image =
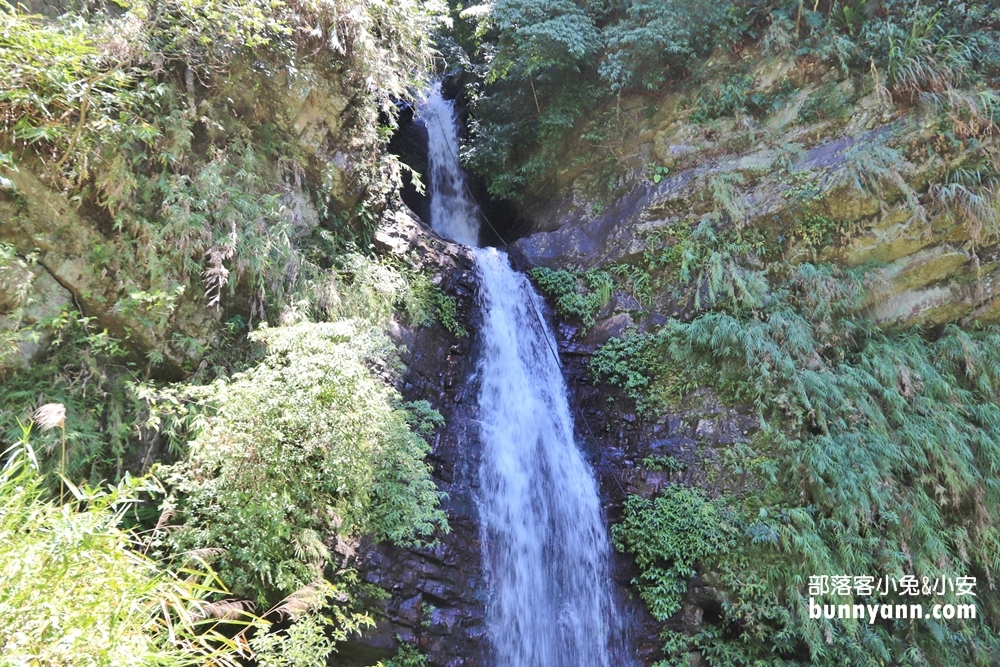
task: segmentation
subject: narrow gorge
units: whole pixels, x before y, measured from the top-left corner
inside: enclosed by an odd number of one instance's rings
[[[480,472],[478,509],[488,596],[486,621],[497,666],[540,665],[628,665],[629,659],[612,652],[613,635],[621,629],[609,582],[609,541],[593,475],[574,441],[574,429],[554,339],[541,314],[541,301],[525,276],[514,272],[504,251],[479,247],[473,252],[480,290],[481,358],[477,366],[479,423],[483,450]],[[480,224],[474,204],[469,200],[457,157],[459,150],[454,116],[437,83],[417,111],[429,132],[431,227],[451,240],[476,244]]]

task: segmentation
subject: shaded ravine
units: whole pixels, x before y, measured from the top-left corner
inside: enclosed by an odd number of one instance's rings
[[[632,663],[618,647],[619,628],[611,590],[609,538],[603,520],[595,476],[574,441],[572,419],[553,334],[541,316],[542,301],[525,276],[513,270],[505,253],[494,248],[475,248],[475,263],[481,291],[482,340],[478,371],[479,434],[483,446],[478,503],[484,567],[488,585],[487,620],[491,647],[496,667],[618,667]],[[429,132],[428,169],[430,173],[431,225],[440,235],[470,245],[477,244],[479,223],[474,202],[467,195],[457,157],[459,148],[453,107],[434,86],[417,109]]]

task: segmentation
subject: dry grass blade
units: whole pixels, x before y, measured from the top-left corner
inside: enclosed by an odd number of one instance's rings
[[[211,618],[225,621],[232,620],[236,620],[241,618],[253,610],[253,605],[250,601],[244,600],[223,600],[223,601],[211,603],[199,603],[191,613],[191,617],[194,621],[198,621]]]
[[[154,528],[154,531],[164,530],[167,524],[174,515],[176,511],[171,507],[165,507],[162,512]]]
[[[64,405],[60,403],[49,403],[38,408],[33,415],[32,420],[45,431],[49,430],[56,427],[61,427],[65,424],[66,410]]]
[[[292,593],[263,615],[266,617],[273,613],[283,618],[286,617],[296,619],[322,605],[325,597],[324,592],[326,582],[314,582]]]

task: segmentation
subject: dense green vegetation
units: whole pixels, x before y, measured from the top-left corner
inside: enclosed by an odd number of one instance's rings
[[[190,455],[164,475],[177,495],[177,529],[167,540],[178,550],[207,549],[226,544],[217,566],[235,592],[266,604],[324,577],[324,568],[334,562],[328,544],[339,534],[348,538],[366,534],[403,545],[431,537],[435,527],[446,526],[443,513],[436,509],[439,495],[422,460],[429,447],[410,427],[412,418],[393,391],[366,366],[393,357],[393,350],[385,336],[365,330],[369,323],[344,320],[333,323],[307,323],[260,329],[251,336],[267,345],[262,362],[227,381],[184,390],[204,411],[193,435]],[[415,426],[424,433],[440,424],[440,416],[425,406]]]
[[[3,664],[198,664],[323,665],[340,642],[373,625],[357,599],[384,594],[361,584],[339,548],[365,536],[404,545],[428,542],[447,526],[425,459],[427,438],[442,420],[425,402],[405,404],[392,387],[400,364],[385,332],[394,315],[418,327],[437,321],[461,336],[453,299],[403,262],[373,257],[369,240],[398,183],[398,164],[383,151],[394,121],[393,101],[427,78],[433,30],[443,15],[432,3],[151,2],[95,6],[46,20],[0,4],[0,192],[16,208],[27,203],[13,182],[30,172],[93,220],[100,239],[87,258],[117,289],[107,306],[137,325],[137,330],[110,333],[71,302],[55,315],[33,318],[45,305],[31,288],[43,271],[39,254],[0,244],[0,312],[23,327],[0,330],[0,423],[6,443],[19,442],[36,406],[49,402],[66,406],[61,430],[33,433],[30,466],[20,453],[10,459],[2,477],[0,643]],[[326,78],[342,106],[329,141],[347,160],[316,159],[290,125],[288,92]],[[192,304],[221,322],[207,339],[188,336],[178,326]],[[28,369],[19,366],[19,344],[41,341],[44,352]],[[185,359],[183,383],[163,382],[166,358]],[[300,199],[317,212],[319,228],[297,219]],[[392,664],[420,665],[423,657],[407,647]],[[69,484],[80,499],[69,503],[59,489]],[[98,490],[108,480],[124,480],[110,491]]]
[[[995,397],[1000,374],[1000,333],[994,327],[967,332],[951,326],[933,341],[916,332],[882,333],[859,314],[865,294],[859,282],[828,266],[801,265],[792,270],[771,269],[764,292],[754,294],[750,307],[727,294],[689,322],[672,321],[645,342],[636,373],[653,385],[663,373],[695,374],[729,403],[754,405],[763,428],[747,449],[725,465],[724,477],[749,473],[757,482],[747,489],[709,501],[696,489],[671,489],[653,502],[632,498],[615,533],[621,547],[635,554],[643,573],[638,583],[655,616],[666,621],[677,608],[688,577],[695,572],[726,591],[723,620],[692,638],[668,633],[667,649],[681,665],[684,647],[699,648],[711,664],[993,664],[998,646],[997,600],[986,584],[977,592],[980,620],[947,624],[866,623],[809,620],[806,611],[806,585],[813,574],[955,576],[970,575],[989,583],[1000,553],[997,530],[990,508],[997,504],[996,472],[1000,454],[1000,406]]]
[[[996,524],[1000,413],[997,397],[1000,330],[970,322],[931,329],[880,329],[868,308],[887,287],[876,265],[850,269],[815,261],[824,251],[864,231],[865,221],[830,217],[823,197],[858,197],[901,208],[931,238],[947,229],[975,256],[1000,238],[995,136],[998,113],[997,9],[989,3],[672,3],[576,6],[573,20],[591,27],[564,31],[566,9],[536,2],[534,22],[506,20],[507,11],[528,15],[523,3],[497,3],[504,11],[465,10],[480,30],[463,43],[471,57],[473,133],[467,164],[488,175],[494,194],[538,196],[558,171],[587,160],[596,174],[619,140],[610,135],[621,100],[662,89],[668,79],[690,94],[684,122],[708,125],[731,116],[752,129],[727,148],[741,155],[762,144],[789,153],[772,164],[789,212],[749,227],[746,193],[759,176],[751,170],[710,175],[689,210],[708,212],[670,221],[648,237],[644,255],[628,264],[577,272],[536,269],[533,275],[561,315],[589,329],[613,293],[643,285],[642,329],[608,341],[589,361],[594,380],[620,387],[648,422],[699,407],[701,385],[728,405],[750,407],[762,427],[752,440],[699,463],[709,471],[705,488],[673,485],[651,498],[630,497],[614,533],[617,546],[634,557],[641,572],[635,583],[654,616],[675,629],[691,577],[716,590],[722,614],[689,633],[664,630],[664,664],[686,665],[693,650],[709,665],[995,665],[1000,651],[994,578],[1000,555]],[[904,144],[893,130],[850,149],[834,177],[789,169],[798,149],[754,124],[781,110],[797,92],[789,80],[763,89],[750,73],[751,64],[771,55],[833,72],[797,111],[798,125],[843,123],[861,96],[875,98],[885,111],[881,122],[919,120],[935,130],[934,145]],[[977,577],[979,618],[971,621],[835,621],[809,619],[806,607],[810,575]],[[905,175],[908,161],[932,155],[946,165],[911,182]],[[682,313],[662,325],[647,323],[660,306]],[[653,163],[648,178],[658,184],[670,170]],[[710,76],[702,68],[711,49],[719,49]],[[644,463],[651,470],[676,469],[651,458]],[[830,595],[826,603],[865,602]],[[906,602],[892,593],[878,602]],[[742,59],[727,54],[753,50]]]
[[[383,332],[397,307],[423,322],[435,304],[415,297],[406,273],[359,255],[344,255],[339,267],[304,294],[312,295],[284,314],[279,327],[262,326],[250,335],[253,346],[229,360],[245,370],[207,384],[164,385],[145,380],[105,332],[97,334],[68,314],[45,362],[11,375],[1,394],[15,416],[36,396],[66,399],[70,407],[60,432],[39,433],[34,440],[54,492],[60,470],[74,480],[124,471],[123,458],[161,442],[176,464],[152,471],[165,487],[152,498],[163,510],[153,515],[149,495],[129,501],[138,508],[129,523],[147,528],[143,550],[167,561],[188,555],[213,564],[215,586],[203,589],[205,604],[222,604],[220,598],[239,600],[217,609],[256,609],[280,609],[292,599],[299,621],[280,633],[252,634],[244,653],[253,653],[262,664],[289,665],[324,664],[335,643],[373,623],[357,610],[356,597],[380,594],[361,584],[334,547],[366,535],[404,545],[429,540],[436,529],[448,530],[424,456],[428,448],[424,440],[442,420],[426,403],[404,404],[385,378],[398,371],[396,352]],[[118,530],[123,513],[103,515],[92,533],[115,541],[115,558],[129,559],[129,534]],[[45,576],[25,582],[26,611],[41,613],[39,591],[49,585]],[[16,544],[2,555],[3,567],[16,567],[20,553]],[[43,480],[32,476],[33,494],[24,503],[41,502]],[[74,384],[80,375],[95,378],[89,392]],[[170,576],[150,561],[150,577]],[[153,643],[161,640],[140,628],[136,631]],[[101,443],[109,438],[117,449],[106,450]],[[50,664],[68,664],[56,655]]]
[[[227,593],[218,578],[195,557],[169,566],[147,558],[120,525],[140,491],[151,489],[140,480],[129,478],[109,489],[71,487],[73,502],[62,505],[47,497],[30,441],[30,427],[26,427],[20,442],[6,451],[0,477],[0,578],[0,642],[3,664],[155,665],[239,664],[240,643],[219,631],[220,618],[232,611],[243,626],[261,621],[243,613],[240,605],[212,602],[213,595]],[[56,589],[59,595],[45,595]]]
[[[30,173],[94,224],[98,240],[85,259],[114,284],[108,307],[135,327],[110,333],[75,302],[35,322],[43,254],[0,243],[0,314],[18,326],[0,329],[0,439],[10,445],[0,477],[0,648],[2,664],[234,664],[247,659],[275,667],[328,664],[338,643],[374,624],[358,601],[381,594],[360,581],[344,552],[360,538],[423,546],[448,528],[425,456],[441,417],[425,402],[405,403],[394,388],[402,365],[386,333],[394,317],[416,327],[438,322],[454,337],[469,335],[451,297],[404,259],[378,258],[370,241],[399,184],[399,163],[383,151],[394,126],[395,102],[427,78],[438,48],[463,85],[471,122],[464,160],[500,198],[537,194],[562,170],[587,166],[601,189],[589,194],[596,214],[623,178],[661,183],[674,167],[654,162],[624,177],[620,164],[637,114],[655,115],[663,90],[683,92],[687,123],[742,125],[740,151],[761,141],[758,124],[785,108],[798,91],[791,79],[764,87],[752,75],[753,62],[772,57],[832,72],[793,115],[800,126],[845,123],[858,100],[875,98],[888,120],[919,119],[935,139],[913,147],[889,131],[849,149],[833,181],[790,167],[801,148],[767,137],[790,214],[769,224],[747,225],[753,169],[709,175],[691,219],[673,221],[647,236],[641,258],[579,271],[536,268],[531,275],[584,336],[610,305],[627,301],[635,319],[667,307],[676,317],[608,341],[590,360],[594,380],[619,387],[649,422],[678,408],[697,409],[699,387],[756,414],[761,430],[711,462],[706,488],[675,484],[650,497],[629,497],[613,538],[640,568],[635,584],[656,620],[671,624],[694,576],[717,592],[722,612],[693,632],[663,631],[664,665],[683,665],[695,649],[709,665],[991,665],[1000,662],[1000,602],[992,585],[1000,563],[1000,328],[970,322],[927,331],[879,328],[868,309],[883,287],[876,266],[849,270],[819,259],[823,249],[850,240],[866,221],[839,219],[817,204],[832,191],[902,207],[913,225],[950,230],[987,267],[999,235],[1000,11],[993,2],[702,0],[503,0],[467,7],[423,1],[374,2],[151,0],[82,7],[54,20],[35,17],[0,0],[0,202],[21,213],[16,175]],[[975,621],[866,622],[808,619],[805,606],[810,575],[977,577]],[[326,135],[303,136],[288,110],[311,94],[318,79],[335,111],[324,122]],[[66,409],[58,430],[28,429],[36,408],[54,402]],[[911,183],[902,172],[921,150],[943,166]],[[178,324],[194,310],[215,319],[208,337],[193,336]],[[28,369],[18,365],[21,344],[42,342],[43,352]],[[390,666],[420,666],[424,657],[406,644]],[[650,456],[646,469],[680,471],[687,463]],[[304,224],[299,201],[317,214]]]
[[[854,269],[791,260],[791,248],[821,247],[848,238],[857,230],[812,212],[822,189],[800,175],[788,174],[787,185],[794,226],[742,226],[741,182],[709,184],[714,206],[698,223],[677,223],[651,238],[638,268],[647,272],[654,295],[664,291],[686,314],[657,328],[610,341],[593,356],[591,370],[596,380],[620,386],[650,420],[681,405],[697,409],[696,385],[710,386],[725,403],[755,410],[761,429],[749,444],[729,448],[719,460],[702,462],[711,470],[709,490],[671,486],[655,499],[630,498],[614,535],[620,548],[634,555],[642,573],[636,582],[653,615],[665,622],[676,613],[692,575],[720,590],[721,617],[692,634],[664,631],[665,664],[686,665],[688,652],[696,649],[710,665],[894,664],[907,665],[994,664],[1000,647],[992,581],[998,560],[996,474],[1000,443],[998,328],[949,325],[932,332],[879,329],[867,308],[886,287],[877,266]],[[971,622],[810,620],[806,608],[809,577],[824,574],[887,577],[976,577],[983,589],[977,592],[978,619]],[[901,152],[883,140],[848,151],[844,173],[832,187],[848,186],[847,193],[898,202],[918,227],[933,217],[961,226],[972,247],[996,244],[998,204],[993,186],[974,185],[963,205],[939,196],[953,176],[919,194],[903,179]],[[989,133],[972,138],[976,174],[996,174],[996,155]],[[830,595],[829,604],[863,601]],[[906,601],[891,592],[879,602]]]
[[[303,188],[341,239],[367,241],[384,197],[392,190],[394,166],[379,152],[387,137],[378,117],[425,72],[430,53],[429,32],[440,16],[423,3],[359,4],[346,14],[327,4],[139,2],[128,5],[125,13],[96,11],[45,22],[4,4],[0,10],[0,166],[16,170],[19,162],[44,174],[52,186],[66,190],[112,232],[93,252],[93,262],[118,279],[118,309],[136,313],[156,331],[169,326],[182,296],[215,307],[239,288],[242,308],[250,320],[261,320],[269,304],[279,309],[297,281],[315,270],[309,248],[316,243],[303,237],[286,198],[292,185]],[[354,165],[313,164],[282,119],[281,104],[257,104],[280,89],[265,91],[248,74],[256,70],[281,74],[293,85],[307,67],[339,77],[345,108],[337,141],[351,155]],[[171,349],[199,343],[173,338],[151,353],[154,363]]]
[[[161,495],[163,490],[154,478],[125,476],[117,485],[105,487],[76,486],[62,477],[69,493],[56,498],[47,493],[32,443],[31,425],[23,427],[20,441],[5,451],[0,478],[0,602],[2,665],[26,664],[112,666],[123,665],[241,665],[252,657],[256,664],[278,667],[324,666],[336,643],[374,623],[368,615],[346,610],[344,587],[319,579],[291,594],[259,616],[251,611],[253,604],[232,595],[208,562],[220,548],[176,552],[160,561],[149,557],[166,527],[164,523],[142,534],[124,527],[135,522],[145,494]],[[411,647],[399,652],[404,664],[421,664]],[[64,416],[63,406],[49,403],[45,408]],[[341,604],[328,606],[336,598]]]
[[[678,0],[562,3],[533,0],[501,0],[464,9],[457,16],[455,49],[468,77],[473,137],[465,156],[469,166],[487,176],[492,193],[513,198],[540,186],[568,159],[598,163],[614,155],[617,142],[628,127],[619,113],[621,96],[659,92],[666,83],[696,74],[711,51],[734,52],[756,43],[763,52],[829,64],[905,106],[922,100],[958,109],[971,123],[996,113],[995,95],[983,97],[984,85],[1000,68],[996,35],[997,9],[989,2],[934,2],[917,4],[898,0],[862,2],[776,2],[772,0]],[[700,90],[693,98],[694,116],[703,120],[741,112],[761,117],[781,105],[791,89],[763,94],[737,63],[729,80]],[[566,140],[570,137],[592,148],[590,154],[566,153]],[[806,118],[835,111],[805,110]],[[833,95],[823,103],[837,105]]]

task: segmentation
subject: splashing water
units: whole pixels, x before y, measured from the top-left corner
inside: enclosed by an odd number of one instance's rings
[[[431,225],[434,230],[446,238],[471,246],[478,245],[479,224],[475,204],[466,194],[464,176],[457,161],[460,149],[457,133],[453,105],[441,95],[440,82],[435,82],[418,107],[419,116],[423,121],[428,133],[428,163]]]
[[[540,316],[541,300],[525,276],[511,269],[506,253],[493,248],[474,249],[481,291],[483,352],[479,364],[480,433],[484,448],[480,471],[479,505],[485,569],[491,589],[487,606],[487,622],[497,667],[615,667],[630,662],[612,655],[614,612],[610,584],[608,536],[603,522],[596,481],[573,438],[573,424],[552,332]],[[428,129],[432,228],[445,237],[473,246],[479,237],[475,205],[465,192],[464,178],[457,161],[458,141],[452,104],[442,98],[439,83],[429,91],[417,110]]]

